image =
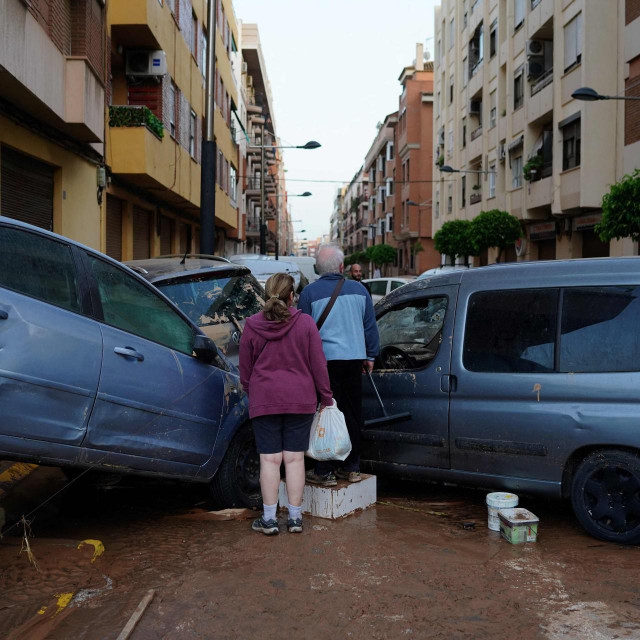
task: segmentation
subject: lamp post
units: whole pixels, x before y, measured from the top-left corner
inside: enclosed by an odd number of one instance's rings
[[[264,186],[265,182],[265,149],[299,149],[310,150],[319,148],[321,145],[318,141],[311,140],[302,145],[288,145],[284,146],[278,145],[264,145],[264,122],[261,126],[261,145],[248,145],[252,148],[259,148],[261,151],[261,166],[260,197],[260,254],[266,254],[266,234],[265,211],[265,190]]]
[[[199,251],[203,254],[213,254],[215,250],[215,203],[216,181],[216,146],[214,134],[214,115],[215,111],[214,100],[215,70],[216,20],[216,0],[207,0],[207,22],[209,29],[209,36],[206,65],[205,110],[205,125],[203,129],[203,135],[201,157],[201,194],[200,217],[200,244]]]
[[[600,94],[591,87],[583,87],[578,89],[571,94],[571,97],[575,99],[589,102],[601,100],[640,100],[640,96],[609,96]]]
[[[275,259],[279,261],[279,228],[280,214],[279,209],[277,205],[277,198],[281,197],[286,194],[276,195],[276,227],[275,250]],[[292,194],[287,196],[288,198],[297,197],[308,197],[312,195],[312,192],[306,191],[301,194]]]

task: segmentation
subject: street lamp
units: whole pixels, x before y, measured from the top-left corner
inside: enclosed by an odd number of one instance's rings
[[[640,100],[640,96],[609,96],[600,94],[590,87],[583,87],[578,89],[571,94],[571,97],[575,99],[589,102],[601,100]]]
[[[275,260],[279,260],[279,227],[280,219],[279,210],[276,204],[276,226],[275,249]],[[300,194],[295,194],[287,195],[288,198],[299,197],[307,197],[312,196],[312,192],[306,191]],[[276,194],[275,199],[285,196],[287,194]],[[318,143],[312,143],[319,145]],[[265,254],[266,252],[266,246],[265,248]],[[311,148],[316,148],[314,147],[308,147]],[[265,243],[266,245],[266,238]]]
[[[260,187],[260,254],[266,254],[266,235],[265,212],[265,149],[283,149],[292,148],[309,150],[318,148],[322,145],[316,141],[311,140],[302,145],[287,146],[259,145],[249,145],[253,148],[259,148],[261,151],[261,157],[260,170],[261,172]],[[260,138],[261,144],[264,140],[264,123],[261,126],[261,136]],[[276,260],[277,258],[277,246],[276,248]]]

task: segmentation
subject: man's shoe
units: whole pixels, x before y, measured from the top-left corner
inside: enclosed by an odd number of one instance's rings
[[[348,471],[341,469],[337,469],[335,473],[336,476],[342,479],[346,479],[350,483],[360,482],[362,478],[361,477],[361,473],[358,471]]]
[[[254,520],[251,527],[253,531],[260,532],[266,535],[274,535],[279,533],[279,529],[277,521],[275,520],[264,521],[262,515],[259,519]]]
[[[302,518],[295,519],[289,518],[287,522],[287,525],[289,533],[301,533],[303,530],[303,525]]]
[[[331,472],[324,475],[317,475],[314,470],[310,470],[306,472],[306,481],[312,484],[328,487],[329,486],[337,486],[337,481],[335,475]]]

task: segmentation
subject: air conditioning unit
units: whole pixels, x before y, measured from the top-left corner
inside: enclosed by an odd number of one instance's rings
[[[544,70],[544,58],[541,56],[530,56],[527,61],[527,79],[533,79],[537,78],[543,74]]]
[[[539,56],[543,55],[544,51],[544,41],[540,40],[528,40],[526,43],[526,53],[528,57],[533,56]]]
[[[474,115],[479,115],[481,111],[481,106],[482,104],[480,100],[470,100],[469,105],[469,114]]]
[[[140,50],[131,50],[126,52],[126,75],[138,77],[161,76],[165,75],[167,72],[166,56],[164,51]]]
[[[506,144],[502,143],[504,144],[500,144],[498,152],[498,158],[500,162],[505,162],[506,156]]]

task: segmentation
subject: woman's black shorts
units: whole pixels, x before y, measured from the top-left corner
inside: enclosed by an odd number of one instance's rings
[[[252,421],[258,452],[264,454],[278,453],[284,450],[294,452],[307,451],[309,443],[310,429],[315,414],[274,414],[255,417]]]

